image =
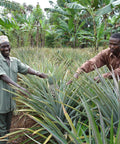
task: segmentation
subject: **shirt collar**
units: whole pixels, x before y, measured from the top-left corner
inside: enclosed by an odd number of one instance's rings
[[[120,52],[118,56],[114,55],[111,51],[110,53],[110,57],[120,57]]]
[[[0,52],[0,57],[3,61],[7,61],[6,60],[2,55]],[[9,57],[10,61],[13,61],[11,57]]]

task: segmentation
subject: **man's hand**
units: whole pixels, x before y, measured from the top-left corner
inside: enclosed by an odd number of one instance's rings
[[[74,78],[78,79],[79,73],[75,73],[74,76]],[[73,81],[72,79],[70,80],[65,84],[67,85],[71,84]]]
[[[48,78],[48,75],[43,73],[38,72],[40,71],[35,71],[34,69],[30,68],[28,68],[28,74],[30,74],[38,76],[41,78],[46,79],[44,78]]]
[[[26,96],[28,95],[26,94],[30,95],[30,92],[25,89],[26,88],[20,87],[18,88],[20,88],[19,92]]]
[[[75,73],[74,76],[77,80],[78,79],[79,73]]]
[[[44,79],[48,78],[48,75],[43,73],[39,73],[38,75],[39,77]]]
[[[68,85],[72,83],[72,80],[70,80],[65,84]]]
[[[100,77],[98,76],[93,79],[98,83],[100,82]]]

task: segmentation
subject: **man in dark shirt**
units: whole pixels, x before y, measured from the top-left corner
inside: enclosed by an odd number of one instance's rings
[[[96,69],[97,68],[99,68],[105,65],[109,68],[110,71],[113,69],[115,76],[119,75],[120,77],[120,33],[114,33],[116,34],[112,34],[109,40],[109,48],[108,48],[104,50],[103,50],[94,57],[87,61],[80,67],[79,67],[74,75],[74,78],[78,78],[80,74],[84,72],[88,73]],[[107,73],[104,73],[102,76],[105,78],[110,78],[112,77],[112,73],[110,72]],[[93,79],[97,81],[97,82],[101,81],[99,79],[99,76],[98,76]],[[68,85],[72,83],[72,79],[68,81],[67,84]]]
[[[26,74],[30,74],[35,75],[41,78],[45,78],[49,77],[45,74],[38,71],[36,71],[28,66],[29,65],[24,64],[18,59],[14,57],[10,57],[10,50],[11,50],[9,41],[7,36],[0,36],[0,72],[0,137],[4,136],[5,134],[9,133],[11,123],[12,115],[13,111],[15,107],[15,101],[11,98],[15,96],[13,94],[8,92],[9,91],[12,91],[14,91],[13,90],[10,85],[14,85],[14,86],[18,87],[23,94],[27,92],[28,93],[29,93],[26,89],[17,84],[17,73]],[[1,141],[0,139],[0,144],[4,144],[7,142],[5,141]],[[4,90],[7,89],[8,91],[6,91]]]

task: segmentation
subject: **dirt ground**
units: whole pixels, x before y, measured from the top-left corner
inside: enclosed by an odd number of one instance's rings
[[[16,115],[13,115],[11,127],[10,133],[11,132],[15,131],[19,128],[28,128],[32,127],[35,123],[34,121],[27,116],[26,116],[22,113],[20,113]],[[20,137],[15,140],[10,141],[10,144],[19,144],[25,140],[25,139],[29,139],[25,136],[22,136]],[[15,136],[16,135],[12,136],[15,137]],[[19,135],[18,133],[17,135]],[[30,144],[30,142],[28,143]]]

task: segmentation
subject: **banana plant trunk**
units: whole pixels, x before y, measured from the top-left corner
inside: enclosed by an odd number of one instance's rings
[[[94,50],[95,52],[98,51],[98,46],[97,35],[97,31],[96,24],[94,16],[92,16],[93,18],[93,22],[94,34],[94,40],[95,38],[94,43],[94,47],[95,49]]]
[[[36,37],[36,45],[38,49],[39,46],[39,26],[37,24],[37,28]]]

